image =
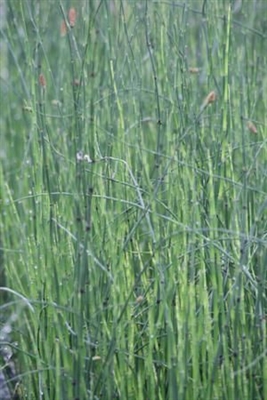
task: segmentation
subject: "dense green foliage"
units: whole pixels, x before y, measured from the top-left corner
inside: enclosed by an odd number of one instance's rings
[[[267,400],[267,160],[267,22],[265,1],[189,0],[184,2],[141,0],[7,0],[1,23],[1,127],[0,169],[1,219],[0,231],[6,282],[0,282],[2,327],[8,320],[12,327],[12,340],[20,381],[18,390],[22,399],[69,400],[74,399],[169,400]]]

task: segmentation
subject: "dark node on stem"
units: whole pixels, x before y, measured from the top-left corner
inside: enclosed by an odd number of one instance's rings
[[[221,365],[223,363],[224,357],[221,353],[219,356],[219,365]]]

